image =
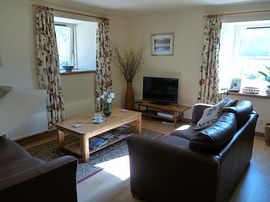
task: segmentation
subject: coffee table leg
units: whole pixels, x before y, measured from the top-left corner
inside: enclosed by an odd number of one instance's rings
[[[177,120],[178,116],[177,112],[174,112],[173,118],[174,122],[174,126],[176,129],[177,124]]]
[[[88,160],[89,160],[89,139],[84,136],[81,136],[80,139],[80,149],[82,157],[82,161],[85,162]]]
[[[57,135],[58,140],[58,144],[59,148],[64,148],[64,132],[63,132],[60,130],[58,130],[58,137]]]
[[[135,132],[137,133],[141,133],[141,116],[138,116],[138,117],[135,123]]]

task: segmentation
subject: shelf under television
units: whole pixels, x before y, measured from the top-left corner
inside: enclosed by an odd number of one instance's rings
[[[166,120],[172,121],[174,122],[174,126],[176,127],[177,121],[180,120],[182,124],[183,121],[183,118],[184,112],[190,109],[192,107],[182,105],[166,104],[168,105],[153,103],[150,101],[145,100],[141,100],[136,102],[138,105],[138,110],[143,113],[143,115],[149,116]],[[166,117],[157,115],[157,112],[167,112],[172,113],[173,117],[171,118]],[[140,108],[142,107],[146,108],[143,110]]]

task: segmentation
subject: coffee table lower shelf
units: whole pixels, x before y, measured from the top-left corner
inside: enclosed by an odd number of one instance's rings
[[[58,131],[58,136],[57,134],[59,148],[70,151],[78,155],[82,156],[82,161],[84,162],[88,160],[90,154],[97,151],[89,150],[89,139],[111,130],[127,124],[134,123],[135,127],[134,128],[136,133],[140,134],[141,130],[141,113],[129,110],[124,110],[120,108],[113,108],[111,116],[105,117],[105,121],[100,124],[95,124],[89,119],[95,115],[93,114],[88,116],[67,120],[63,122],[55,124]],[[77,136],[79,140],[78,143],[65,144],[65,134]],[[99,150],[118,141],[122,140],[120,139],[109,143],[98,149]],[[75,123],[80,123],[81,127],[74,127]]]
[[[65,144],[65,145],[60,149],[65,150],[76,155],[81,156],[82,156],[80,148],[80,141],[78,140],[75,141],[70,143]],[[129,136],[131,135],[127,135],[126,137],[118,138],[110,141],[104,145],[97,149],[93,150],[89,149],[89,155],[90,155],[107,147],[111,145],[121,141],[125,139]]]

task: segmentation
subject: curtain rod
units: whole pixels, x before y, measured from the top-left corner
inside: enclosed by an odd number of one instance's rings
[[[204,17],[216,16],[220,16],[235,15],[246,14],[259,13],[263,13],[270,12],[270,10],[255,10],[257,11],[253,11],[239,12],[228,13],[214,14],[204,15]]]
[[[104,17],[102,17],[91,15],[81,13],[69,11],[60,9],[50,8],[45,6],[37,5],[33,5],[34,8],[45,9],[43,8],[48,9],[52,9],[52,11],[56,11],[66,13],[78,15],[88,17],[90,17],[103,20],[109,20],[108,18]]]

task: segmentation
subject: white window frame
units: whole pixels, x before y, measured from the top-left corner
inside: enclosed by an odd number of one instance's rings
[[[254,60],[270,60],[270,56],[260,56],[256,57],[248,56],[240,56],[240,32],[244,30],[251,29],[264,29],[266,27],[270,29],[270,24],[265,26],[251,25],[237,25],[235,29],[235,39],[234,56],[235,58],[239,58],[245,60],[243,59]],[[238,52],[238,56],[237,54]]]
[[[73,69],[78,69],[78,65],[77,52],[76,35],[76,24],[67,23],[59,22],[55,22],[55,26],[62,26],[71,28],[70,43],[70,47],[69,60],[69,64],[71,64],[75,65],[75,68]],[[60,65],[60,70],[64,71],[64,70]]]
[[[243,70],[240,69],[237,64],[239,64],[243,62],[244,60],[249,61],[259,61],[266,60],[269,64],[270,58],[270,56],[254,56],[256,57],[250,56],[240,56],[240,32],[248,28],[258,28],[258,29],[262,27],[270,27],[270,22],[263,22],[262,20],[262,23],[258,22],[253,22],[247,23],[249,22],[238,23],[240,24],[236,23],[234,26],[233,43],[234,43],[231,50],[232,51],[231,58],[230,60],[229,58],[227,59],[232,61],[231,62],[232,67],[230,71],[237,70],[235,71],[240,73],[238,76],[237,72],[232,79],[235,78],[239,78],[240,75],[241,77],[245,74],[242,73]],[[257,79],[256,77],[255,81],[258,82],[263,82]],[[221,89],[225,89],[225,86],[220,86]],[[228,88],[231,86],[227,86]],[[261,89],[262,91],[265,89]],[[221,74],[220,77],[222,76]],[[242,88],[244,87],[243,85]]]

